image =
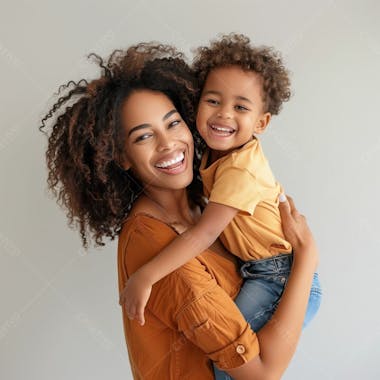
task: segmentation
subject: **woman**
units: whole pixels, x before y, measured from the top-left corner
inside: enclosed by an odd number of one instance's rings
[[[193,157],[196,165],[199,155],[194,153],[193,135],[187,126],[193,127],[193,106],[196,95],[193,75],[180,54],[169,46],[139,44],[124,52],[116,51],[106,63],[97,58],[102,71],[100,78],[92,81],[71,82],[62,88],[68,92],[62,96],[43,120],[43,129],[48,118],[55,117],[47,151],[49,173],[48,184],[68,211],[70,223],[78,222],[84,246],[87,246],[87,233],[91,232],[97,244],[104,245],[102,238],[119,236],[118,257],[119,291],[123,288],[128,276],[160,251],[164,246],[198,220],[202,209],[197,199],[198,180],[193,178]],[[279,306],[269,323],[255,335],[233,302],[241,285],[234,258],[217,242],[208,250],[154,285],[146,311],[146,323],[143,328],[123,314],[124,328],[134,379],[212,379],[213,375],[210,359],[236,379],[278,379],[285,370],[295,350],[302,326],[312,279],[318,256],[312,236],[303,217],[298,214],[291,201],[281,203],[284,233],[295,249],[292,273]],[[74,103],[60,113],[63,105],[69,101]],[[200,146],[197,135],[193,132],[196,146]]]

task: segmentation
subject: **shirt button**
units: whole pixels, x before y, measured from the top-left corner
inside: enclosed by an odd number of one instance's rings
[[[236,351],[238,354],[244,354],[246,350],[244,346],[240,344],[238,346],[237,344]]]
[[[285,283],[286,279],[285,277],[281,277],[281,282],[284,283]]]

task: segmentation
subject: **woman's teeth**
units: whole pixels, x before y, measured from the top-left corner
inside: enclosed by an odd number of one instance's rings
[[[168,168],[168,167],[176,164],[182,161],[183,161],[184,157],[184,153],[182,152],[177,155],[179,156],[177,156],[171,160],[161,162],[155,165],[156,167],[161,168]]]

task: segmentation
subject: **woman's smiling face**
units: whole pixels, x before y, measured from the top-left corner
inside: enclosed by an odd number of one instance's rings
[[[193,176],[193,160],[194,148],[192,134],[184,121],[169,98],[162,93],[149,90],[139,90],[132,93],[125,102],[122,109],[122,122],[126,133],[124,169],[130,169],[142,183],[144,187],[167,189],[183,189],[191,183]]]

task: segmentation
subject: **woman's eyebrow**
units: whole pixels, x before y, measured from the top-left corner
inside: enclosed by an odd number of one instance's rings
[[[162,121],[164,121],[169,118],[172,114],[177,113],[179,112],[175,109],[174,109],[170,111],[163,117]]]
[[[128,134],[128,137],[134,132],[144,128],[147,128],[151,127],[151,124],[146,123],[135,126],[131,129]],[[173,109],[163,116],[162,121],[164,121],[168,119],[171,115],[179,112],[175,109]]]

